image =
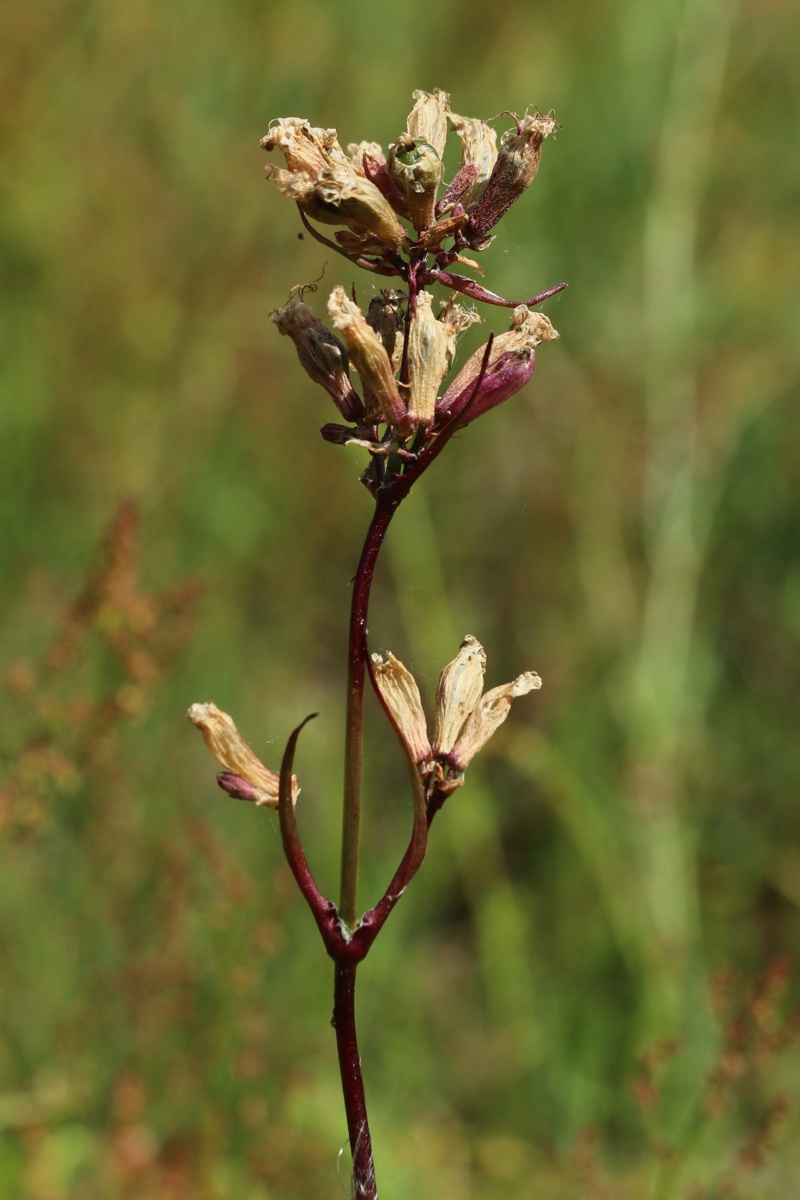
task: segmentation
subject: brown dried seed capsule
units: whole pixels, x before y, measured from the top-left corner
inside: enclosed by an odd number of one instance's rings
[[[486,240],[486,236],[515,201],[530,186],[538,171],[543,140],[555,131],[558,125],[551,113],[545,116],[537,112],[517,119],[517,128],[504,133],[493,171],[483,194],[472,212],[467,231],[467,237],[478,249]]]
[[[285,308],[273,311],[269,316],[281,333],[292,338],[301,364],[311,379],[322,386],[332,398],[345,420],[356,423],[364,414],[364,407],[349,378],[347,351],[345,347],[303,301],[295,300]]]

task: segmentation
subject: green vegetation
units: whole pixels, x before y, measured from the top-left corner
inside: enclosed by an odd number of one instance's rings
[[[276,764],[290,729],[315,710],[298,752],[303,842],[323,889],[337,891],[346,603],[370,503],[357,482],[362,456],[325,445],[316,429],[333,416],[267,317],[294,285],[319,275],[321,247],[298,239],[295,212],[261,181],[259,139],[275,115],[302,115],[351,139],[394,140],[415,87],[445,87],[464,114],[553,106],[564,130],[544,147],[542,172],[484,257],[495,291],[521,297],[567,278],[571,289],[546,305],[562,339],[543,353],[527,390],[461,435],[396,516],[376,582],[370,624],[373,649],[392,648],[428,689],[466,631],[486,646],[495,684],[529,663],[545,681],[534,707],[516,710],[433,826],[428,860],[360,974],[359,1028],[384,1198],[702,1200],[789,1197],[800,1181],[797,1010],[800,988],[800,469],[797,114],[800,19],[787,0],[745,8],[726,0],[578,5],[403,4],[230,4],[13,0],[0,14],[3,306],[0,412],[0,755],[0,1195],[23,1200],[319,1200],[340,1194],[332,1148],[346,1139],[329,1017],[331,974],[282,855],[276,817],[224,797],[184,711],[193,700],[215,700],[267,762]],[[410,804],[400,751],[388,761],[376,704],[368,715],[362,898],[378,898],[407,838]],[[320,291],[351,280],[339,259],[328,262]]]

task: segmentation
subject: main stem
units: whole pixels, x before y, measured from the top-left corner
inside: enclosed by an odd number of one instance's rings
[[[340,959],[336,961],[335,976],[333,1022],[335,1028],[340,1071],[351,1152],[353,1193],[355,1200],[378,1200],[371,1140],[356,1032],[355,1011],[355,989],[357,961]]]
[[[366,645],[368,604],[375,565],[386,531],[399,502],[397,498],[382,498],[379,493],[374,514],[368,530],[354,581],[350,615],[349,638],[342,842],[339,917],[349,930],[355,929],[358,919],[358,882],[363,750],[364,694],[366,672]]]

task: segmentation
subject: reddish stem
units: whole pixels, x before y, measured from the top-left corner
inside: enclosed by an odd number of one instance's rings
[[[335,970],[333,1025],[335,1030],[339,1063],[352,1159],[353,1196],[358,1200],[378,1200],[371,1140],[356,1032],[355,1011],[355,986],[357,962],[338,959]]]

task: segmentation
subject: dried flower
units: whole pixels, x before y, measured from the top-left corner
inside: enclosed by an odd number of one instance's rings
[[[486,236],[520,195],[530,186],[538,171],[543,140],[555,131],[557,123],[552,113],[545,116],[537,112],[533,114],[526,113],[521,119],[512,114],[516,122],[516,131],[507,131],[503,136],[500,149],[491,176],[480,200],[472,212],[466,231],[467,240],[476,248],[481,248],[486,242]]]
[[[434,749],[437,756],[447,755],[452,748],[465,722],[481,696],[486,664],[485,650],[473,635],[466,635],[455,659],[443,669],[437,686],[434,737]]]
[[[386,165],[386,172],[403,197],[405,209],[416,230],[426,230],[434,223],[436,196],[442,178],[443,168],[440,157],[429,143],[419,138],[414,139],[407,134],[401,134],[396,143],[391,146]]]
[[[382,700],[397,727],[410,755],[430,781],[429,788],[436,788],[442,798],[463,784],[465,768],[507,717],[513,699],[541,687],[540,675],[531,671],[524,673],[511,682],[494,688],[482,696],[486,661],[484,649],[473,635],[466,635],[456,657],[441,673],[437,689],[433,743],[429,741],[419,690],[411,672],[390,653],[385,657],[373,655],[373,676]]]
[[[464,117],[449,111],[448,115],[451,126],[461,139],[462,145],[462,172],[467,168],[472,168],[468,177],[468,186],[456,197],[466,212],[470,214],[482,195],[491,177],[498,156],[496,131],[482,120]]]
[[[439,388],[450,364],[448,352],[448,335],[443,323],[435,318],[432,311],[433,297],[429,292],[421,291],[417,295],[408,341],[408,371],[409,411],[419,424],[427,426],[432,422]]]
[[[232,796],[278,809],[280,776],[264,766],[241,736],[232,718],[212,703],[195,703],[189,709],[187,715],[190,721],[199,728],[207,745],[218,762],[225,769],[217,777],[219,785]],[[292,799],[296,803],[299,790],[296,777],[291,776]]]
[[[426,722],[418,687],[412,673],[389,651],[385,659],[379,654],[372,654],[373,672],[382,700],[391,715],[409,754],[415,763],[420,764],[430,759],[432,753],[427,734]]]
[[[315,178],[303,172],[298,173],[269,166],[265,170],[266,177],[274,182],[283,194],[297,203],[311,219],[327,224],[348,226],[358,235],[373,234],[379,242],[394,248],[407,238],[406,231],[388,202],[375,185],[354,169],[348,161],[346,166],[325,168]]]
[[[339,286],[332,291],[328,305],[328,312],[334,325],[342,334],[353,362],[361,378],[367,404],[367,421],[385,421],[403,437],[413,431],[417,424],[409,414],[397,387],[392,364],[381,340],[365,319],[358,306],[348,298],[343,288]]]
[[[364,407],[349,378],[347,349],[322,323],[305,303],[295,299],[285,308],[274,311],[269,315],[281,333],[292,338],[301,364],[309,376],[329,393],[345,420],[354,422],[364,416]]]
[[[435,403],[438,422],[454,419],[468,407],[458,425],[466,425],[479,416],[514,395],[531,378],[535,365],[534,348],[543,341],[558,339],[558,334],[547,317],[519,305],[513,312],[509,331],[496,337],[493,342],[488,362],[485,363],[485,347],[477,351],[470,358],[446,391]],[[476,395],[475,385],[482,371],[483,375]]]

